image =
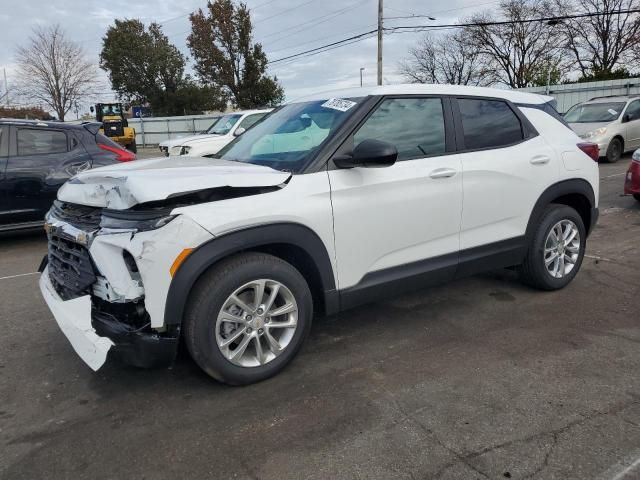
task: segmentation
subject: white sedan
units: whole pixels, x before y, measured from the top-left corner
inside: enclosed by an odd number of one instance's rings
[[[235,138],[243,133],[254,124],[260,120],[273,109],[265,109],[263,110],[248,110],[227,114],[218,120],[215,125],[211,130],[210,134],[186,138],[178,144],[171,147],[169,150],[170,155],[202,156],[215,154]]]

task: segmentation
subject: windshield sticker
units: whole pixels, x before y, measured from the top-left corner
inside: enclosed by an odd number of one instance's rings
[[[612,115],[617,115],[618,113],[617,111],[612,109],[608,109],[608,112]]]
[[[352,101],[343,99],[331,98],[321,105],[322,107],[337,110],[343,112],[347,111],[357,104]]]

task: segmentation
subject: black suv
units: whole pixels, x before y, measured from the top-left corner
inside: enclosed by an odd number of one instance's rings
[[[43,225],[44,217],[55,199],[57,191],[65,181],[78,172],[97,167],[136,159],[135,155],[103,135],[99,133],[100,123],[86,123],[79,125],[51,122],[11,119],[0,119],[0,231],[27,229]]]

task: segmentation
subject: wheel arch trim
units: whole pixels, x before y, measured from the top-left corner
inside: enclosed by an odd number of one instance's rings
[[[534,234],[536,226],[544,211],[547,205],[551,204],[555,200],[561,197],[569,195],[579,195],[584,197],[588,201],[590,209],[589,216],[590,221],[585,223],[585,227],[589,235],[597,219],[597,209],[595,206],[595,194],[593,189],[589,182],[583,179],[569,179],[554,184],[548,187],[539,197],[533,209],[528,222],[525,235],[528,244]]]
[[[196,248],[181,265],[172,280],[168,291],[164,317],[165,325],[177,325],[182,323],[185,308],[190,292],[197,281],[211,266],[229,256],[244,251],[275,244],[288,244],[304,250],[313,261],[318,272],[324,297],[326,313],[333,313],[338,310],[338,298],[333,268],[327,249],[322,240],[308,227],[295,223],[277,223],[267,225],[250,227],[228,233],[212,239]]]

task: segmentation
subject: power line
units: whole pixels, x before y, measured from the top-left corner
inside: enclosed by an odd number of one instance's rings
[[[324,23],[341,14],[358,7],[359,6],[368,1],[369,0],[363,0],[348,7],[343,8],[329,13],[303,23],[297,24],[296,25],[261,37],[261,41],[267,38],[279,35],[290,30],[295,29],[294,31],[289,34],[278,37],[271,43],[276,43],[291,36],[296,33],[303,30],[314,27],[322,23]],[[310,27],[303,27],[309,24],[314,24]]]
[[[384,28],[392,33],[399,31],[410,29],[414,29],[414,31],[420,31],[419,29],[431,29],[435,30],[440,29],[471,27],[479,27],[510,24],[522,24],[539,22],[558,21],[581,18],[601,16],[640,13],[640,9],[629,9],[625,10],[619,10],[604,12],[593,13],[591,12],[580,14],[546,17],[531,19],[509,20],[499,21],[477,22],[450,24],[401,26]]]
[[[306,2],[301,4],[300,4],[288,9],[282,11],[270,16],[259,20],[255,22],[252,22],[254,25],[265,21],[282,15],[291,11],[302,7],[314,2],[316,0],[310,0]]]
[[[453,8],[444,10],[434,11],[429,14],[418,14],[390,7],[384,7],[389,9],[409,14],[408,16],[399,16],[391,17],[385,16],[385,20],[398,19],[425,18],[429,18],[441,13],[445,13],[483,6],[495,4],[500,2],[500,0],[495,0],[493,1],[469,5],[462,7]]]
[[[370,28],[375,26],[377,24],[369,24],[362,27],[337,34],[335,33],[328,35],[323,35],[325,36],[315,38],[308,41],[287,47],[277,49],[266,52],[266,55],[269,56],[274,53],[292,49],[300,47],[306,45],[311,44],[331,38],[335,38],[339,35],[349,34],[360,30],[360,28]]]
[[[385,27],[384,30],[386,34],[400,33],[410,30],[414,32],[424,31],[425,29],[432,30],[450,29],[468,27],[479,27],[496,25],[517,24],[540,22],[557,21],[598,16],[640,13],[640,9],[627,9],[595,13],[589,12],[580,14],[546,17],[531,19],[496,21],[468,23],[430,25],[421,25],[390,27]],[[290,55],[268,62],[270,65],[293,59],[312,55],[344,46],[366,39],[368,35],[376,34],[378,29],[374,29],[327,44]]]
[[[343,44],[352,40],[359,39],[364,39],[365,36],[370,34],[377,33],[377,29],[367,31],[344,39],[311,49],[281,58],[269,62],[267,63],[272,64],[299,57],[306,54],[315,52],[325,48]]]
[[[355,39],[348,42],[328,48],[324,48],[323,50],[313,52],[307,54],[302,57],[298,57],[291,59],[283,60],[285,59],[279,59],[278,62],[282,61],[285,63],[279,63],[279,65],[286,65],[291,63],[297,58],[305,58],[320,54],[339,48],[363,41],[371,38],[375,38],[377,32],[377,28],[373,34]],[[274,62],[269,62],[270,64]]]

